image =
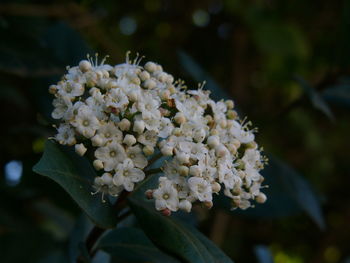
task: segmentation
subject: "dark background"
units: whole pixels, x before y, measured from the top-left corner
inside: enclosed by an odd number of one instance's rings
[[[137,51],[149,60],[158,62],[177,78],[185,79],[190,86],[195,87],[199,81],[207,80],[207,88],[212,90],[214,99],[233,98],[242,117],[247,116],[259,129],[257,140],[271,160],[264,173],[270,188],[265,191],[268,197],[267,203],[245,212],[227,210],[225,201],[220,199],[211,211],[197,207],[191,216],[200,230],[213,240],[236,262],[270,262],[269,257],[278,263],[328,262],[350,262],[350,191],[349,144],[350,126],[349,119],[350,97],[350,1],[306,0],[209,0],[203,1],[137,0],[119,1],[106,0],[94,1],[2,1],[0,3],[0,158],[1,166],[0,189],[0,262],[59,262],[54,256],[66,249],[69,236],[80,210],[65,192],[53,182],[32,172],[32,167],[41,156],[45,139],[53,134],[51,114],[51,97],[47,91],[49,85],[55,83],[62,76],[67,65],[75,65],[89,53],[99,52],[101,58],[109,54],[108,64],[124,63],[126,50],[131,50],[134,57]]]

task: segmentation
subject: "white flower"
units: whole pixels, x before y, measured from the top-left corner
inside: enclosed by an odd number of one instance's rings
[[[72,81],[68,80],[70,81],[65,82],[58,86],[58,94],[63,97],[67,97],[72,99],[79,96],[83,95],[84,91],[84,87],[79,83]]]
[[[160,113],[159,109],[160,105],[159,99],[154,99],[157,98],[148,93],[144,93],[141,99],[141,100],[138,101],[137,105],[137,109],[142,113],[142,117],[143,119],[160,118]]]
[[[212,194],[219,194],[222,186],[226,196],[232,200],[233,207],[245,209],[251,206],[251,201],[264,202],[266,197],[261,191],[263,178],[260,172],[267,160],[261,154],[254,136],[255,129],[250,129],[250,122],[239,120],[237,112],[233,110],[234,105],[233,101],[212,101],[209,96],[210,92],[203,89],[204,83],[196,90],[189,90],[182,80],[174,81],[174,77],[163,70],[159,64],[148,62],[143,68],[140,64],[142,58],[138,57],[132,61],[127,54],[126,63],[114,66],[104,64],[105,59],[98,63],[98,58],[80,61],[79,66],[71,67],[56,85],[50,85],[49,92],[54,95],[52,117],[60,121],[55,140],[61,144],[75,146],[76,152],[82,156],[87,151],[94,151],[93,166],[104,175],[95,178],[94,187],[100,193],[116,196],[123,190],[132,191],[136,183],[145,179],[144,169],[149,169],[148,165],[153,163],[153,168],[161,168],[165,174],[159,180],[159,187],[149,190],[155,200],[156,208],[166,215],[179,209],[190,212],[193,202],[201,202],[209,209],[212,205]],[[152,162],[158,158],[168,159],[155,167],[158,162]]]
[[[212,201],[212,191],[210,183],[209,183],[205,180],[199,177],[191,177],[188,181],[189,187],[191,191],[192,194],[201,201]]]
[[[166,118],[162,117],[160,121],[159,127],[159,131],[158,136],[161,138],[166,138],[170,136],[174,128],[174,125],[172,123],[169,118]]]
[[[141,147],[138,145],[134,145],[136,146],[126,148],[126,154],[129,159],[131,159],[135,167],[142,169],[146,167],[148,162],[147,159],[142,152]]]
[[[167,208],[172,211],[177,211],[178,209],[179,203],[178,194],[177,190],[173,186],[171,181],[163,177],[162,179],[162,177],[160,178],[159,179],[160,183],[159,184],[159,188],[154,191],[153,194],[153,198],[155,198],[155,203],[157,211],[158,210],[163,210]]]
[[[68,97],[60,97],[53,100],[54,111],[51,113],[52,118],[57,119],[65,118],[65,116],[69,111],[72,106],[72,103]]]
[[[133,162],[129,159],[125,159],[123,163],[118,164],[117,169],[116,167],[116,172],[113,178],[113,183],[118,186],[123,186],[126,190],[130,192],[134,189],[134,184],[141,181],[145,178],[145,176],[144,172],[140,169],[134,167]]]
[[[91,138],[99,127],[100,123],[98,119],[96,117],[91,111],[87,110],[79,110],[74,122],[72,122],[72,125],[76,127],[76,128],[79,133],[87,138]]]
[[[122,109],[127,106],[127,105],[129,102],[128,98],[121,89],[113,89],[107,94],[106,101],[106,107],[110,107],[118,109]]]
[[[74,145],[76,142],[74,130],[70,127],[70,125],[63,123],[64,124],[60,124],[59,128],[57,129],[57,133],[55,137],[55,140],[64,145]]]
[[[109,142],[113,140],[119,143],[121,143],[123,138],[123,134],[113,122],[107,122],[109,123],[104,123],[98,127],[98,128],[97,132],[95,136],[98,136],[101,140],[101,144],[100,146],[104,145]]]
[[[119,163],[123,162],[126,158],[126,154],[124,149],[121,144],[120,145],[117,141],[113,141],[109,143],[105,146],[103,147],[99,147],[95,152],[95,157],[103,162],[105,172],[106,171],[111,171],[115,169]]]
[[[156,145],[158,138],[157,133],[154,131],[147,131],[144,133],[139,135],[137,140],[141,143],[146,146],[149,146],[154,147]]]

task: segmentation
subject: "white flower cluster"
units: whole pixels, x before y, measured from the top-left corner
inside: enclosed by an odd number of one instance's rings
[[[167,157],[161,168],[163,172],[157,189],[147,190],[147,196],[155,199],[156,209],[168,214],[179,209],[190,212],[193,202],[200,201],[209,209],[212,205],[212,195],[219,192],[223,186],[225,195],[232,199],[233,207],[245,209],[252,206],[251,199],[263,204],[267,197],[260,190],[264,179],[259,172],[263,167],[265,160],[261,155],[254,140],[254,130],[249,129],[249,124],[239,120],[232,100],[215,102],[209,98],[209,91],[205,91],[202,86],[195,90],[189,90],[182,81],[174,81],[173,76],[163,71],[162,66],[148,61],[143,68],[140,64],[140,58],[130,62],[128,55],[126,63],[112,66],[90,59],[81,61],[78,66],[70,68],[58,84],[50,86],[49,92],[55,95],[52,117],[61,121],[57,129],[56,141],[64,145],[75,145],[76,153],[83,155],[88,151],[93,158],[93,164],[96,170],[100,171],[101,176],[95,178],[94,185],[98,192],[117,196],[122,190],[133,191],[135,184],[144,180],[150,165],[150,160],[158,151],[162,157]]]

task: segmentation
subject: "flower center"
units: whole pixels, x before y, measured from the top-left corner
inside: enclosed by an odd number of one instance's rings
[[[82,124],[84,124],[82,125],[86,127],[89,126],[89,121],[88,120],[84,120]]]
[[[131,158],[135,158],[135,154],[130,154],[129,158],[130,157]]]
[[[167,193],[163,195],[163,199],[165,199],[165,200],[169,199],[169,193],[168,195]]]
[[[110,138],[111,135],[108,131],[105,135],[106,138]]]
[[[116,156],[116,152],[115,151],[111,151],[110,154],[111,157],[115,157]]]

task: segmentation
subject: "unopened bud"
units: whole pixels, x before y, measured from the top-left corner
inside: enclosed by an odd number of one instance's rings
[[[146,156],[149,156],[153,154],[154,152],[154,148],[152,146],[146,145],[147,146],[143,147],[143,151]]]
[[[86,153],[87,149],[84,145],[85,144],[80,143],[82,144],[76,144],[75,147],[75,151],[78,155],[82,156]]]
[[[104,168],[103,162],[100,160],[94,160],[93,163],[93,165],[96,170],[100,170]]]
[[[120,130],[124,131],[129,130],[131,124],[129,120],[125,118],[123,119],[118,123],[118,128],[119,126]]]
[[[129,146],[131,146],[136,143],[136,139],[133,135],[129,134],[126,134],[124,138],[123,143]]]
[[[171,211],[167,208],[166,207],[163,211],[162,209],[162,215],[165,216],[170,216],[171,215]]]
[[[79,69],[83,72],[89,71],[92,67],[91,63],[90,62],[86,60],[81,60],[83,61],[80,61],[79,65]]]

